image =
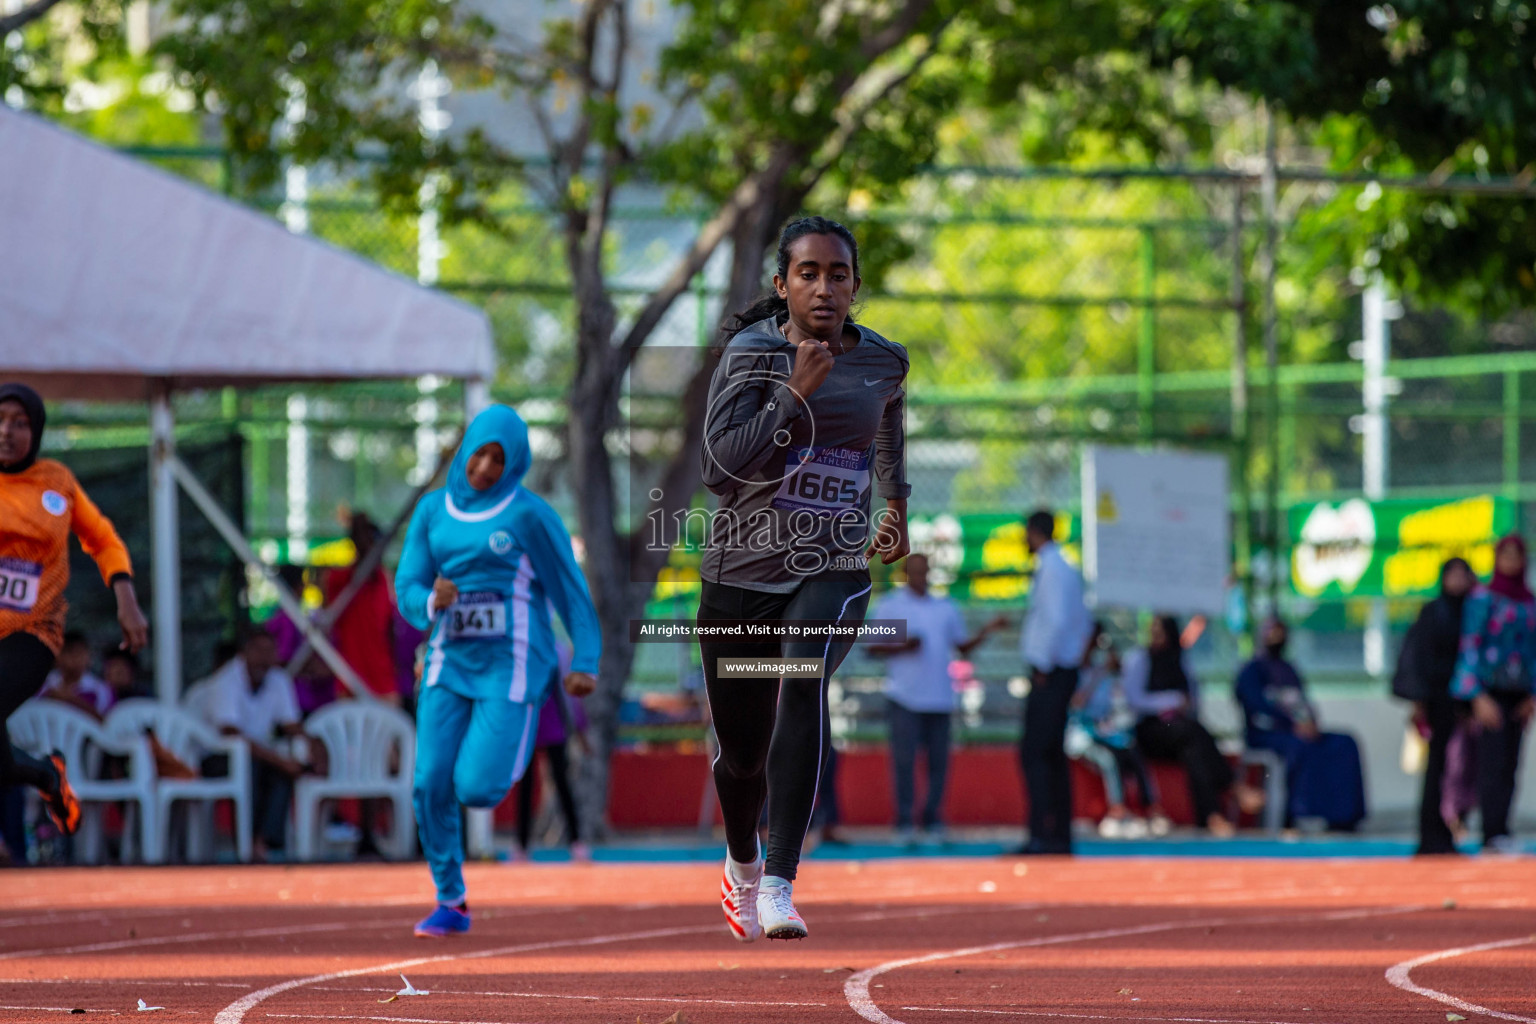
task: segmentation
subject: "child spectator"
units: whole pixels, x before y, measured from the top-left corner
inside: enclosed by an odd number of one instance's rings
[[[1152,777],[1134,742],[1137,716],[1126,700],[1119,657],[1101,622],[1096,622],[1082,671],[1081,683],[1073,701],[1072,723],[1086,741],[1080,753],[1099,770],[1105,786],[1108,808],[1098,830],[1106,838],[1140,838],[1148,834],[1167,835],[1172,823],[1161,806]],[[1125,777],[1134,777],[1149,819],[1144,821],[1131,815],[1126,801]]]
[[[47,675],[40,696],[71,705],[100,721],[114,702],[113,693],[107,683],[89,671],[91,658],[89,645],[82,633],[69,631],[64,637],[54,670]]]

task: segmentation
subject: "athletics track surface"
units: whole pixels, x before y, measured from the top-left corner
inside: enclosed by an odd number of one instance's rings
[[[1443,1022],[1448,1016],[1536,1023],[1536,860],[1513,860],[930,859],[807,863],[796,893],[813,935],[807,942],[740,945],[728,937],[715,901],[719,868],[705,865],[473,865],[467,870],[476,923],[470,937],[433,942],[411,938],[410,926],[428,907],[427,872],[421,865],[35,870],[0,873],[0,1021],[28,1022],[109,1016],[232,1024],[374,1021],[389,1024],[653,1024],[680,1014],[688,1024],[875,1022],[879,1024],[1068,1024],[1075,1021],[1264,1024],[1393,1024]],[[395,998],[403,974],[427,995]],[[139,998],[164,1010],[136,1012]]]

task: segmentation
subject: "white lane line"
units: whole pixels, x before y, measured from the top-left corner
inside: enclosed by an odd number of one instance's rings
[[[875,977],[900,968],[942,960],[1013,949],[1159,933],[1183,928],[1212,927],[1220,923],[1230,923],[1224,918],[1190,922],[1168,922],[1132,927],[1035,938],[1030,940],[1018,940],[932,953],[887,962],[851,975],[845,982],[844,995],[851,1008],[863,1018],[876,1024],[903,1024],[878,1008],[870,994],[870,984]]]
[[[0,978],[0,984],[51,985],[105,985],[120,986],[125,983],[123,978],[97,979],[72,978]],[[171,979],[156,980],[134,978],[134,983],[149,987],[216,987],[248,989],[248,983],[236,982],[214,982]]]
[[[60,956],[153,946],[209,941],[227,938],[255,938],[341,931],[385,926],[404,927],[406,923],[398,919],[380,919],[369,921],[344,922],[304,925],[292,925],[259,929],[248,929],[137,938],[64,947],[43,948],[0,953],[0,961],[51,956]]]
[[[1415,958],[1395,965],[1387,970],[1385,977],[1390,984],[1399,989],[1437,1001],[1466,1013],[1473,1013],[1525,1024],[1536,1024],[1536,1019],[1495,1010],[1463,1000],[1453,995],[1418,985],[1411,980],[1411,970],[1422,965],[1468,954],[1522,945],[1536,941],[1536,935],[1528,935],[1515,938],[1444,950]]]
[[[189,933],[165,936],[151,936],[67,947],[38,948],[0,953],[0,961],[135,948],[142,946],[166,945],[229,938],[256,938],[383,927],[404,929],[409,922],[401,918],[378,919],[303,925],[279,926],[261,929],[241,929],[218,932]],[[554,908],[506,908],[498,913],[485,915],[487,919],[502,919],[540,914],[552,911],[565,912],[577,909],[573,906]]]
[[[567,994],[521,991],[484,991],[443,989],[435,986],[430,990],[437,995],[462,995],[486,997],[526,998],[604,1002],[624,1002],[698,1004],[742,1006],[791,1006],[824,1007],[830,1005],[824,1002],[798,1002],[782,1000],[758,1001],[680,997],[634,997]],[[371,987],[353,988],[317,985],[310,987],[310,991],[352,993],[392,993],[398,990],[392,987]]]
[[[453,953],[414,958],[285,981],[251,993],[228,1005],[216,1015],[215,1024],[241,1024],[246,1013],[270,997],[294,989],[350,977],[398,971],[426,964],[457,960],[477,959],[562,948],[580,947],[717,932],[720,928],[717,924],[672,928],[516,945],[463,953]]]
[[[398,1024],[517,1024],[517,1022],[458,1021],[390,1016],[354,1015],[295,1014],[269,1013],[265,1017],[307,1020],[340,1020],[386,1022],[398,1022]]]
[[[1300,1022],[1241,1020],[1236,1019],[1193,1017],[1162,1017],[1092,1014],[1055,1011],[989,1010],[946,1007],[903,1006],[903,1010],[946,1013],[963,1013],[989,1015],[1127,1021],[1168,1022],[1191,1022],[1195,1024],[1302,1024]],[[1320,1024],[1314,1021],[1304,1024]]]
[[[1408,913],[1429,909],[1421,905],[1388,908],[1372,908],[1298,917],[1294,915],[1276,915],[1242,918],[1215,918],[1170,922],[1010,941],[926,954],[887,962],[851,975],[844,983],[845,999],[856,1013],[873,1024],[904,1024],[879,1009],[870,995],[870,984],[874,978],[893,970],[915,965],[1000,951],[1150,934],[1204,927],[1246,926],[1301,920],[1345,920],[1362,917]]]

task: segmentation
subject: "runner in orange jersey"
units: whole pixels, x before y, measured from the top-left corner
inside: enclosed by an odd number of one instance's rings
[[[68,469],[55,460],[38,460],[46,416],[42,400],[29,386],[15,383],[0,385],[0,724],[41,688],[61,646],[67,606],[64,596],[69,574],[68,536],[73,531],[116,595],[124,649],[136,652],[147,641],[147,625],[133,590],[130,557],[110,521],[92,503]],[[0,738],[0,784],[29,784],[43,794],[50,815],[65,834],[73,833],[80,822],[80,807],[68,783],[64,760],[57,751],[41,760],[12,747],[7,739]]]

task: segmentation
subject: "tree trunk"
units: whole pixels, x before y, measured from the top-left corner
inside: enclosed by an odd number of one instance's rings
[[[629,621],[642,616],[667,554],[645,550],[642,538],[622,532],[616,520],[617,504],[607,436],[619,426],[620,385],[623,373],[612,343],[617,318],[595,264],[580,257],[581,242],[569,237],[577,307],[578,376],[572,388],[568,426],[568,464],[586,551],[585,568],[601,624],[604,652],[596,691],[587,701],[591,755],[582,760],[575,784],[584,837],[606,838],[611,756],[616,746],[620,705],[636,654],[629,632]],[[764,252],[774,244],[780,221],[804,198],[804,190],[774,183],[731,231],[732,265],[724,303],[725,319],[754,300],[764,288]],[[700,486],[699,450],[702,443],[708,385],[715,361],[706,357],[682,392],[683,417],[681,446],[664,474],[662,513],[686,509]]]

